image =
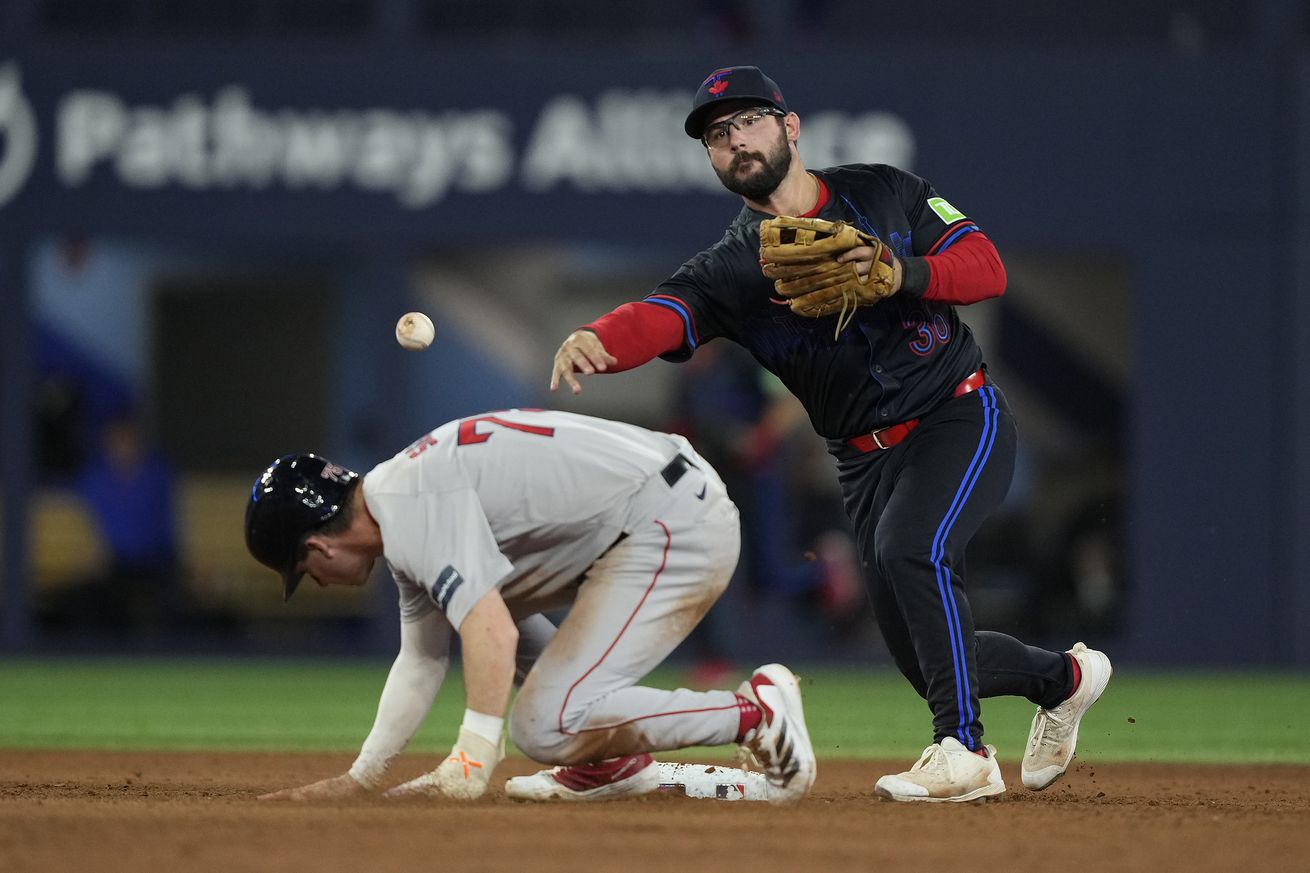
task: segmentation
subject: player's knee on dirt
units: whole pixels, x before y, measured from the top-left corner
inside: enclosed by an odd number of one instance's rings
[[[562,765],[572,765],[590,763],[609,757],[632,753],[627,749],[613,750],[608,746],[613,735],[608,731],[584,731],[591,703],[581,707],[569,699],[569,708],[560,714],[565,702],[559,694],[538,686],[530,675],[517,696],[509,720],[510,739],[522,753],[538,762]]]
[[[525,707],[521,693],[509,718],[509,734],[511,742],[524,754],[536,761],[544,763],[555,763],[553,753],[555,744],[548,735],[550,731],[535,718],[529,707]]]
[[[577,738],[561,730],[560,708],[563,703],[558,696],[541,690],[530,675],[518,693],[509,720],[510,737],[514,745],[524,754],[540,763],[559,764],[588,763],[573,759]]]

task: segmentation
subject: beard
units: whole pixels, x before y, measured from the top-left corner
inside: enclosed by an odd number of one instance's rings
[[[778,140],[765,152],[739,152],[728,167],[722,171],[715,167],[716,174],[723,185],[730,191],[752,201],[763,202],[775,191],[785,177],[790,166],[791,156],[785,130],[780,129]],[[744,166],[758,162],[759,169],[747,175],[739,175],[738,171]]]

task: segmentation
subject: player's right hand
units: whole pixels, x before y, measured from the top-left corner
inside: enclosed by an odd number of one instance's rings
[[[328,800],[359,796],[369,793],[369,789],[356,780],[349,772],[342,775],[323,780],[301,787],[286,789],[261,795],[258,800],[289,801]]]
[[[581,393],[581,386],[575,374],[580,373],[591,375],[597,372],[603,372],[618,362],[616,358],[607,352],[599,339],[593,331],[583,329],[575,331],[569,335],[559,348],[555,356],[550,386],[552,392],[556,391],[562,379],[568,384],[573,394]]]

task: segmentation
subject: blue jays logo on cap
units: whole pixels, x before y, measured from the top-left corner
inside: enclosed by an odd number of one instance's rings
[[[727,88],[729,83],[727,78],[731,73],[731,68],[716,71],[709,76],[702,84],[708,93],[716,97],[720,96]]]
[[[690,137],[698,139],[702,136],[708,116],[715,111],[715,106],[724,101],[739,101],[775,107],[785,113],[789,111],[782,94],[776,83],[755,66],[735,66],[715,70],[700,85],[693,100],[693,107],[684,124],[684,130]]]

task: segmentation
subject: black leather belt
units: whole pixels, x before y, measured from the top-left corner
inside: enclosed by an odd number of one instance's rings
[[[695,466],[685,456],[678,454],[664,467],[660,474],[669,487],[673,487],[689,469]]]
[[[660,474],[667,486],[672,487],[685,475],[688,470],[696,466],[683,455],[679,454],[674,456],[662,470]],[[606,551],[606,553],[620,543],[628,536],[628,532],[622,532]]]

